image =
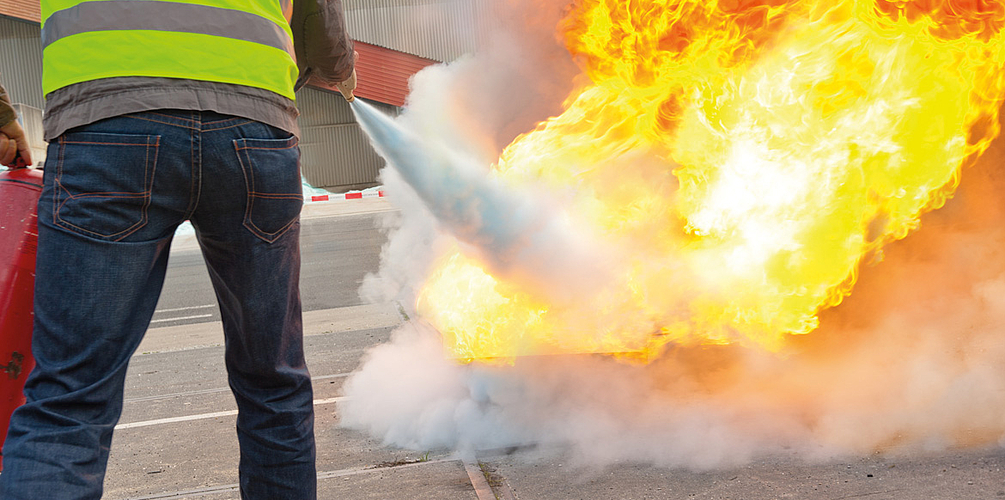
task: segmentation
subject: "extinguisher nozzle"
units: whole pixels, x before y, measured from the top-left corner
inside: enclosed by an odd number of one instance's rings
[[[10,167],[12,169],[26,168],[28,166],[26,161],[20,153],[20,150],[14,158],[13,163]]]

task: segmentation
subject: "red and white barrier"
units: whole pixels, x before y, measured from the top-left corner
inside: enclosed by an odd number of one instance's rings
[[[305,196],[305,203],[320,202],[343,201],[357,199],[385,197],[385,192],[382,190],[370,190],[366,191],[357,191],[338,194],[315,195]]]

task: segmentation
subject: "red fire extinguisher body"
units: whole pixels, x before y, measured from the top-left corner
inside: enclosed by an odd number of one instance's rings
[[[34,359],[31,353],[31,341],[33,322],[33,297],[37,240],[37,204],[42,188],[42,172],[34,169],[21,168],[13,170],[0,170],[0,439],[0,446],[5,439],[11,415],[16,408],[24,403],[23,391],[25,379],[34,366]]]

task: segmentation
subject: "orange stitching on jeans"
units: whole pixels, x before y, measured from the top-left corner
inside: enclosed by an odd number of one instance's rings
[[[146,144],[123,143],[103,143],[83,141],[70,141],[60,138],[60,154],[55,183],[59,185],[59,191],[53,194],[53,224],[58,226],[74,228],[81,232],[90,234],[103,240],[120,241],[145,226],[149,220],[148,209],[152,199],[152,178],[154,174],[150,172],[150,137],[156,137],[153,146],[159,151],[160,136],[145,136],[147,140]],[[144,185],[151,184],[151,188],[140,192],[109,192],[87,193],[73,195],[61,182],[63,165],[65,158],[65,144],[115,145],[120,146],[144,146],[146,150],[146,156],[144,162]],[[102,198],[145,199],[145,203],[140,210],[140,219],[132,225],[116,233],[104,234],[81,227],[59,217],[59,213],[69,201],[82,198]],[[65,192],[67,198],[60,203],[57,202],[59,192]]]
[[[288,150],[292,149],[299,144],[295,144],[292,146],[282,147],[278,148],[256,147],[252,147],[248,146],[244,147],[239,147],[238,150],[268,150],[279,151]]]
[[[269,239],[261,238],[270,243],[271,243],[280,237],[284,232],[288,230],[291,225],[299,220],[299,217],[296,217],[275,232],[270,233],[260,228],[249,218],[244,224],[253,228],[258,232],[271,238]]]
[[[250,217],[252,205],[252,197],[250,193],[254,191],[253,172],[249,178],[250,158],[248,160],[249,165],[246,165],[241,153],[242,149],[238,144],[239,140],[234,140],[233,143],[235,147],[235,152],[241,166],[242,174],[244,176],[246,184],[246,188],[249,194],[248,195],[246,211],[244,215],[244,220],[250,220]]]
[[[125,115],[125,117],[157,123],[165,125],[196,130],[198,130],[198,127],[183,124],[173,123],[137,116]],[[182,120],[191,121],[189,120],[183,119],[179,118]],[[159,115],[162,116],[167,116],[165,115]]]
[[[267,232],[256,225],[252,220],[252,215],[255,198],[272,199],[284,199],[302,201],[302,195],[257,193],[254,188],[254,171],[252,159],[243,151],[252,150],[269,150],[284,151],[293,149],[299,143],[295,138],[291,138],[294,142],[293,146],[278,148],[267,148],[244,146],[240,146],[239,143],[246,140],[234,140],[235,151],[237,155],[248,190],[247,204],[243,224],[248,229],[257,237],[271,244],[290,228],[292,224],[298,221],[299,217],[294,218],[275,232]]]
[[[171,119],[174,119],[186,121],[194,123],[198,123],[198,120],[193,119],[189,118],[185,118],[158,112],[154,111],[148,111],[146,112],[152,115],[159,116]]]
[[[147,196],[151,194],[151,190],[136,192],[92,192],[73,195],[67,189],[68,196],[72,199],[92,197],[126,198],[130,198]]]
[[[256,197],[272,199],[302,199],[302,195],[291,193],[269,193],[249,192],[249,194]]]
[[[54,184],[58,185],[58,189],[54,186],[52,199],[53,197],[53,220],[52,222],[53,226],[58,225],[57,220],[58,220],[57,215],[59,206],[58,201],[58,193],[64,189],[61,183],[60,179],[62,175],[62,168],[64,159],[65,143],[61,140],[59,140],[59,152],[56,175],[54,178]]]
[[[144,180],[144,187],[149,186],[147,192],[151,193],[151,199],[152,197],[152,188],[156,174],[157,160],[159,153],[159,148],[161,136],[157,135],[152,146],[154,149],[154,156],[153,161],[151,164],[150,155],[150,147],[148,144],[146,162],[147,168],[144,169],[145,173]],[[147,205],[149,207],[149,201]]]
[[[123,233],[127,233],[118,239],[112,241],[118,241],[139,229],[137,226],[144,225],[146,224],[146,218],[145,216],[131,226],[119,232],[107,235],[86,229],[61,219],[59,219],[62,225],[75,228],[82,232],[90,233],[103,239],[108,239],[119,235]]]
[[[60,225],[71,226],[83,232],[89,233],[100,237],[104,239],[111,238],[128,231],[129,233],[122,236],[124,237],[139,229],[138,225],[145,225],[148,217],[145,211],[141,213],[141,219],[127,228],[121,231],[107,235],[86,229],[71,223],[63,219],[58,217],[58,211],[62,209],[68,201],[75,198],[71,197],[59,204],[58,209],[54,211],[54,225]]]
[[[75,144],[96,145],[119,146],[137,146],[148,147],[150,146],[149,142],[143,143],[120,143],[104,142],[82,141],[62,141],[66,144]],[[149,135],[144,137],[150,137]]]
[[[245,125],[251,123],[257,123],[253,120],[245,120],[231,126],[216,128],[208,127],[215,124],[224,123],[231,120],[240,120],[240,117],[235,117],[222,120],[218,120],[210,122],[201,122],[194,120],[172,116],[154,112],[147,112],[157,116],[161,116],[166,118],[179,120],[191,123],[193,125],[174,123],[145,117],[130,115],[125,115],[125,117],[157,123],[166,125],[173,126],[206,132],[210,132],[228,129]]]
[[[257,123],[251,120],[248,120],[235,124],[226,127],[214,128],[206,128],[206,126],[217,123],[222,123],[228,120],[223,120],[204,124],[203,132],[213,132],[225,130],[242,126],[246,125],[250,123]]]

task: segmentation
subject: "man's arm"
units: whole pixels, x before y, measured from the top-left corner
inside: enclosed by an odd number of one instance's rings
[[[27,165],[32,165],[30,151],[24,131],[16,120],[17,116],[5,89],[0,83],[0,164],[7,166],[14,166],[18,151]]]
[[[347,31],[344,11],[341,0],[294,0],[294,8],[291,25],[294,36],[294,45],[300,71],[297,88],[301,88],[312,76],[331,87],[350,82],[355,89],[355,65],[356,55],[353,48],[353,43]]]

